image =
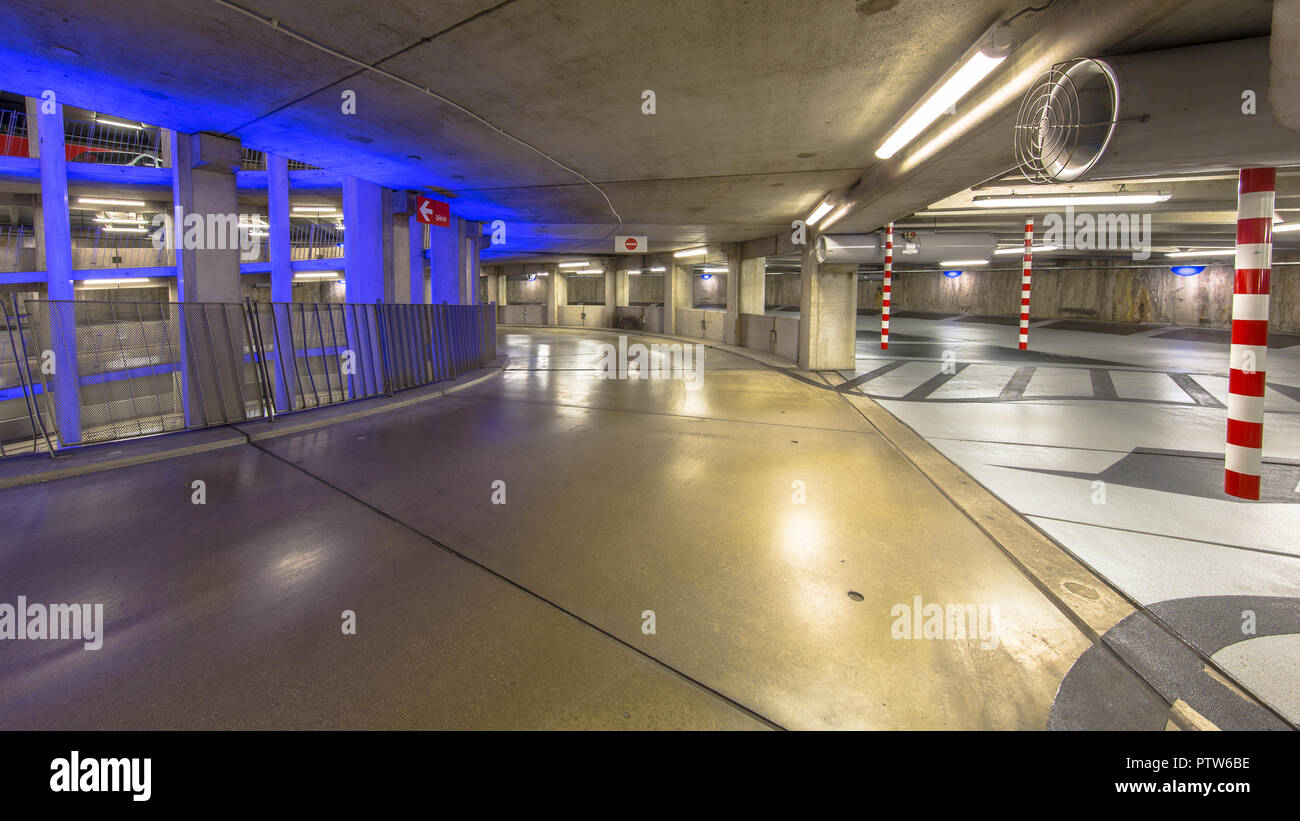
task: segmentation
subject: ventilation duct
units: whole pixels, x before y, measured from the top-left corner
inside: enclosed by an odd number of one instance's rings
[[[934,264],[945,260],[968,259],[991,259],[996,246],[996,236],[988,233],[917,231],[894,229],[894,262],[906,264]],[[816,241],[816,257],[819,263],[884,263],[885,232],[865,234],[821,235]]]
[[[1300,134],[1283,128],[1274,121],[1267,96],[1269,81],[1269,38],[1264,37],[1115,57],[1076,59],[1055,66],[1036,80],[1022,101],[1015,128],[1015,154],[1024,176],[1034,183],[1063,183],[1082,179],[1115,178],[1171,173],[1225,171],[1246,167],[1300,164]],[[1254,114],[1246,113],[1252,95]]]

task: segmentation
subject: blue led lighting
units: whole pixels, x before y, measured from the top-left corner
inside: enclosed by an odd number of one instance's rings
[[[1175,274],[1181,276],[1193,276],[1202,272],[1206,266],[1181,265],[1171,267],[1171,271]]]
[[[712,274],[702,274],[701,277],[702,280],[708,280],[712,278]]]
[[[947,270],[943,271],[943,275],[948,278],[956,278],[962,275],[964,271],[955,269],[953,270]]]

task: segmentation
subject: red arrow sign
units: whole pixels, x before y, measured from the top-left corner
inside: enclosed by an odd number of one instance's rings
[[[417,196],[417,221],[421,223],[443,226],[450,226],[450,213],[448,203],[435,200],[421,196]]]

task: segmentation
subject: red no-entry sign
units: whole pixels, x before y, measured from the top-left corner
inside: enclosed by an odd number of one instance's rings
[[[633,253],[644,252],[647,244],[647,236],[615,236],[615,252],[622,253]]]
[[[443,226],[450,226],[450,215],[448,203],[435,200],[418,195],[417,200],[417,221],[421,223]]]

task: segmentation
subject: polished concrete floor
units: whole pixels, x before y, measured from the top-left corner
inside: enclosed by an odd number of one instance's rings
[[[106,619],[104,648],[92,651],[73,641],[0,642],[0,727],[11,728],[977,728],[1112,726],[1119,715],[1136,727],[1163,730],[1169,705],[1142,667],[1093,639],[841,393],[714,348],[698,391],[679,380],[607,380],[595,370],[607,332],[502,330],[505,374],[452,396],[310,431],[139,465],[0,490],[0,601],[103,602]],[[943,632],[917,639],[898,638],[900,608],[913,606],[923,603],[996,611],[994,642]],[[1061,684],[1086,658],[1086,688]],[[340,630],[345,609],[356,612],[356,635]],[[191,503],[195,480],[206,482],[206,505]]]

